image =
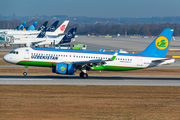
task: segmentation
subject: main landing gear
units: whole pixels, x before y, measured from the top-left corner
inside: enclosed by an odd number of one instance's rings
[[[86,72],[86,67],[85,66],[81,68],[81,73],[79,74],[81,78],[87,78],[88,76],[88,74]]]
[[[27,75],[28,66],[25,66],[25,72],[23,74],[24,76],[28,76]]]
[[[88,76],[88,74],[83,72],[82,72],[79,74],[81,78],[87,78]]]

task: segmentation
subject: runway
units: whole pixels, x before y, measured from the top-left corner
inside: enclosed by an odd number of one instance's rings
[[[180,86],[180,77],[136,77],[134,76],[130,77],[122,76],[124,77],[114,76],[115,77],[109,76],[90,76],[89,78],[85,79],[81,78],[78,76],[25,76],[27,77],[16,75],[10,75],[12,76],[6,75],[0,75],[0,85],[76,85],[80,86],[93,85],[102,85],[123,86]]]

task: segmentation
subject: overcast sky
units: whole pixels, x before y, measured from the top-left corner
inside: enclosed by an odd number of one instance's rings
[[[17,16],[23,16],[44,15],[49,15],[47,16],[56,15],[67,15],[71,17],[76,16],[100,17],[117,17],[115,18],[124,17],[144,17],[148,18],[153,16],[158,17],[180,16],[180,0],[0,0],[0,14],[3,15],[10,15],[12,16],[14,12]]]

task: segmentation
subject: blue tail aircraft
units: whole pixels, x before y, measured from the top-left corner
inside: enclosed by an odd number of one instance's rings
[[[35,30],[35,28],[37,24],[37,22],[35,22],[26,30],[30,31],[31,29],[31,31]]]
[[[49,27],[48,27],[46,31],[49,32],[54,32],[56,29],[59,22],[60,21],[56,21]]]
[[[17,30],[23,30],[25,28],[26,22],[23,22],[19,27],[18,25]]]

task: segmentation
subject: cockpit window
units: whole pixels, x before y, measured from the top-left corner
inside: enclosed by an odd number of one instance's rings
[[[14,51],[14,50],[10,52],[11,53],[15,52]]]
[[[14,54],[18,54],[18,51],[13,51],[15,50],[11,51],[10,53]]]

